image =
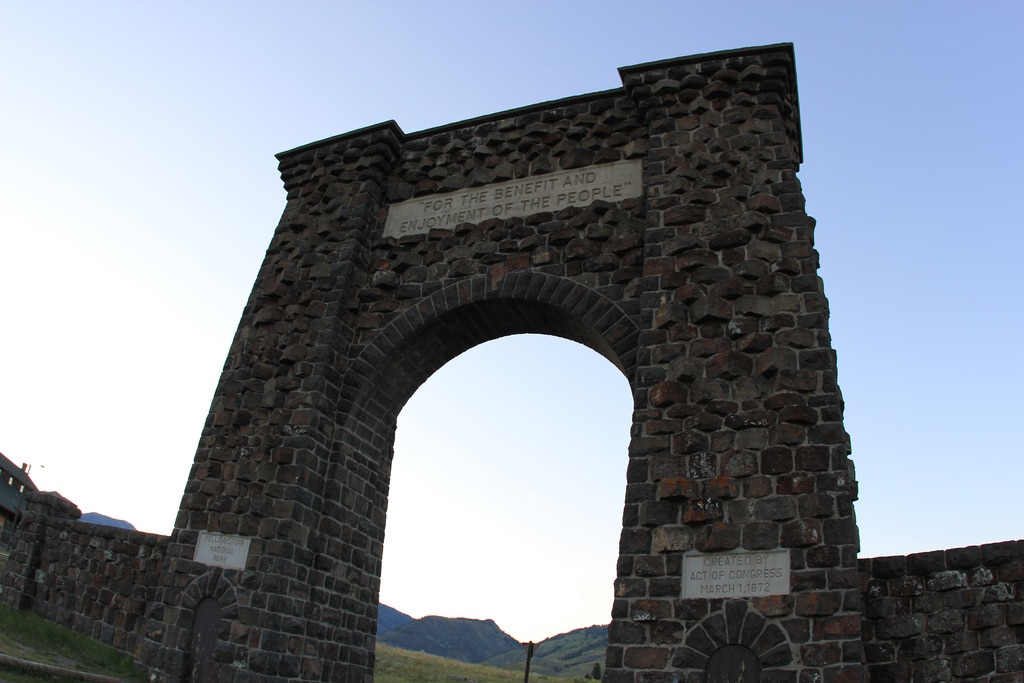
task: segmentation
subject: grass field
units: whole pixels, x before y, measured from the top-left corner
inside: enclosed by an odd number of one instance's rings
[[[525,673],[522,669],[508,670],[480,665],[468,664],[427,654],[402,650],[384,645],[377,645],[376,653],[375,683],[523,683]],[[562,683],[570,681],[578,681],[582,683],[582,678],[562,678],[530,674],[530,683]]]
[[[129,681],[146,681],[145,677],[133,673],[131,659],[120,655],[112,648],[43,619],[33,614],[14,610],[4,605],[0,605],[0,653],[7,656],[60,668],[77,670]],[[0,668],[0,681],[40,681],[61,680],[50,676],[22,673],[20,667],[4,664]],[[14,673],[23,677],[15,678]]]

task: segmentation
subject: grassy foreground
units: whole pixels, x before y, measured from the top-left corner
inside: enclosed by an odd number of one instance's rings
[[[17,611],[0,604],[0,654],[59,667],[101,675],[125,681],[143,682],[145,678],[133,673],[131,660],[105,645],[27,612]],[[376,651],[375,683],[520,683],[523,679],[523,671],[468,664],[428,654],[403,650],[378,643]],[[0,663],[0,683],[33,683],[68,679],[27,672]],[[583,679],[560,678],[530,674],[531,683],[557,683]]]
[[[59,667],[98,674],[125,681],[145,681],[144,677],[133,674],[131,660],[120,655],[111,648],[26,612],[19,612],[0,604],[0,654]],[[524,672],[464,663],[419,652],[412,652],[378,644],[376,651],[375,683],[521,683]],[[0,662],[0,683],[34,683],[67,679],[24,671]],[[572,681],[573,679],[531,675],[531,683]]]
[[[108,646],[27,612],[14,610],[0,603],[0,655],[108,677],[121,680],[142,683],[146,678],[132,672],[132,661]],[[525,672],[465,663],[419,652],[413,652],[378,644],[376,650],[375,683],[521,683]],[[70,679],[29,672],[0,662],[0,683],[35,683]],[[531,674],[530,683],[565,683],[584,679],[561,678]],[[0,555],[0,573],[6,559],[6,555]]]
[[[96,674],[129,681],[145,681],[144,677],[132,673],[132,660],[120,654],[112,648],[28,612],[16,611],[5,605],[0,605],[0,653],[7,656],[57,667]],[[66,680],[38,674],[29,674],[18,667],[0,663],[0,682]]]
[[[377,643],[376,652],[376,665],[374,679],[375,683],[523,683],[524,673],[522,669],[510,670],[481,665],[469,664],[428,654],[403,650]],[[561,683],[584,680],[578,679],[541,676],[531,673],[530,683]]]

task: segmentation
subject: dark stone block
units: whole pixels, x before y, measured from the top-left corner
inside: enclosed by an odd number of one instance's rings
[[[779,530],[777,524],[770,522],[757,522],[745,524],[742,531],[742,542],[743,548],[750,550],[764,550],[777,548],[779,544]]]
[[[792,657],[792,653],[788,651],[788,646],[784,647],[788,655],[775,650],[778,647],[786,642],[786,634],[777,624],[769,623],[766,627],[750,646],[752,650],[760,656],[765,666],[778,666],[784,663],[788,663]],[[773,651],[774,659],[774,663],[770,664],[765,660],[765,656]]]
[[[924,630],[924,621],[923,617],[915,615],[898,615],[879,620],[875,625],[875,630],[878,637],[884,639],[900,639],[922,634]]]
[[[871,573],[872,577],[879,579],[893,579],[897,577],[901,577],[907,572],[906,561],[906,557],[900,556],[892,557],[876,557],[870,561]]]
[[[1020,541],[1008,541],[1008,542],[989,544],[980,546],[982,561],[985,565],[992,567],[997,567],[1022,558],[1024,555],[1024,544]]]
[[[801,661],[805,666],[818,667],[826,666],[839,663],[841,660],[841,648],[838,642],[806,645],[801,648]]]
[[[908,663],[894,663],[892,664],[869,665],[868,670],[870,683],[907,683],[913,680],[914,673],[912,664]]]
[[[930,635],[922,636],[911,637],[901,640],[898,647],[898,655],[900,661],[912,661],[932,657],[942,652],[943,642],[941,636]]]
[[[1003,647],[996,652],[996,671],[1002,673],[1024,671],[1024,645],[1018,644]]]
[[[896,657],[896,649],[894,645],[890,643],[883,643],[873,642],[864,644],[864,651],[865,661],[869,664],[875,664],[895,661]]]
[[[706,658],[710,657],[718,647],[718,645],[702,626],[690,630],[685,639],[686,649],[702,655]]]
[[[973,569],[977,567],[981,564],[981,549],[977,546],[971,546],[969,547],[946,550],[946,560],[947,566],[951,569]]]
[[[972,678],[979,677],[994,671],[995,667],[995,658],[994,653],[987,651],[978,651],[976,652],[970,652],[953,658],[951,664],[952,673],[959,678]]]
[[[697,669],[703,671],[707,664],[710,655],[701,650],[688,646],[676,648],[672,661],[672,667],[676,669]]]
[[[928,681],[948,681],[952,680],[952,669],[950,660],[943,658],[935,658],[916,662],[914,668],[913,680]]]

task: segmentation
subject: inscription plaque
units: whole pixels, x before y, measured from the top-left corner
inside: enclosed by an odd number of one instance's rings
[[[556,211],[567,207],[586,206],[597,200],[614,202],[640,196],[642,192],[642,162],[638,159],[551,173],[403,201],[390,205],[383,236],[399,236],[425,233],[434,228],[450,229],[462,223],[478,223],[490,218],[504,218],[523,217],[545,211]]]
[[[204,532],[200,532],[195,551],[194,560],[208,565],[232,569],[245,569],[251,539],[243,537]]]
[[[721,597],[751,597],[790,594],[790,575],[789,554],[787,550],[772,550],[710,554],[702,553],[690,553],[683,556],[682,598],[697,597],[712,598]]]

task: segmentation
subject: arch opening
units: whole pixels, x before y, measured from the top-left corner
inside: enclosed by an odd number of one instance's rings
[[[567,631],[610,622],[632,408],[631,392],[621,372],[598,354],[574,342],[548,335],[528,334],[494,339],[458,356],[420,386],[399,416],[389,497],[380,602],[414,617],[436,615],[492,620],[519,641],[538,641]]]
[[[747,647],[737,644],[727,644],[715,651],[710,658],[706,670],[706,683],[757,683],[761,678],[761,666],[757,655]]]

